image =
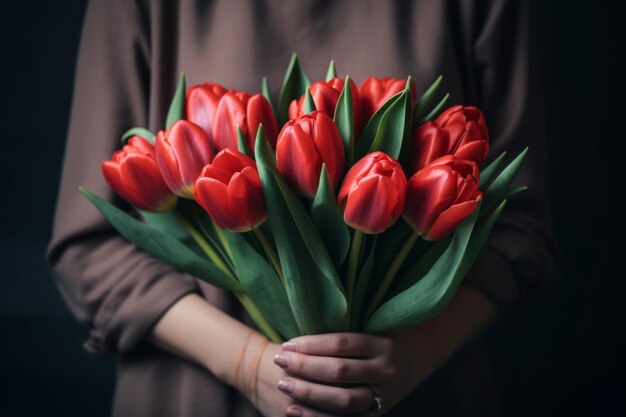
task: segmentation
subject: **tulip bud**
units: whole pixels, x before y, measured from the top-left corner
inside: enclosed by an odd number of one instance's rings
[[[250,95],[244,92],[229,91],[222,96],[218,105],[212,129],[212,135],[213,145],[216,150],[228,149],[238,149],[237,125],[241,128],[244,137],[250,149],[254,151],[254,144],[259,124],[263,124],[265,135],[271,146],[275,145],[278,128],[271,106],[265,97],[259,94]]]
[[[319,183],[322,165],[326,165],[332,183],[337,186],[343,173],[344,163],[344,152],[343,143],[338,129],[330,117],[320,111],[315,111],[309,114],[301,116],[286,123],[278,137],[276,147],[276,165],[279,171],[293,190],[300,195],[311,198],[315,196]]]
[[[186,108],[187,119],[201,127],[207,134],[212,144],[212,128],[215,115],[220,98],[228,91],[219,84],[213,83],[204,83],[204,84],[192,86],[188,91],[187,95]]]
[[[426,123],[415,130],[413,137],[411,153],[413,159],[411,163],[411,173],[417,172],[434,160],[445,155],[453,155],[460,159],[469,160],[481,164],[486,158],[489,148],[488,133],[485,119],[481,111],[474,107],[466,107],[458,105],[446,110],[434,120]]]
[[[321,111],[328,115],[331,119],[334,118],[335,109],[341,93],[344,87],[345,81],[339,78],[334,78],[329,81],[320,81],[313,83],[310,87],[310,92],[317,111]],[[358,90],[354,82],[350,80],[353,108],[355,130],[360,127],[360,104]],[[304,95],[298,100],[293,100],[290,105],[289,110],[289,118],[293,119],[304,114],[304,103],[305,97]]]
[[[378,109],[380,109],[391,97],[400,92],[406,87],[406,80],[394,78],[380,78],[370,77],[363,81],[359,87],[358,91],[361,104],[361,116],[365,125],[368,122]],[[416,92],[415,83],[411,80],[411,86],[412,104],[415,105],[416,97]]]
[[[400,216],[404,208],[407,183],[406,177],[399,162],[387,154],[377,151],[367,155],[353,165],[345,177],[338,196],[338,205],[343,210],[345,222],[352,227],[365,233],[372,234],[381,233],[395,222]]]
[[[167,211],[175,206],[177,198],[168,187],[159,171],[155,157],[155,150],[152,144],[140,137],[133,135],[122,149],[113,153],[112,160],[103,162],[101,166],[103,176],[113,191],[138,209],[157,212]]]
[[[483,194],[478,189],[480,177],[478,166],[472,161],[458,159],[450,154],[437,159],[430,164],[413,175],[408,181],[406,203],[404,214],[405,220],[410,224],[412,228],[426,240],[436,241],[444,238],[452,234],[458,225],[475,210]]]
[[[181,120],[176,122],[166,131],[162,130],[157,134],[155,147],[157,163],[165,181],[173,192],[182,197],[192,199],[194,184],[204,166],[212,161],[213,154],[207,134],[197,125],[189,121]]]
[[[262,190],[262,186],[255,162],[249,157],[235,149],[224,149],[217,154],[211,164],[205,166],[195,184],[194,193],[195,199],[207,212],[219,228],[236,232],[249,231],[257,227],[267,219],[267,214]]]

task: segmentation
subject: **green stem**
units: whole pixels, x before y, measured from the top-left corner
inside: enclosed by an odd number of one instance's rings
[[[223,230],[219,227],[213,223],[214,230],[215,230],[218,237],[222,245],[228,256],[232,261],[233,259],[233,255]]]
[[[259,226],[253,231],[259,240],[266,254],[270,260],[276,271],[284,289],[286,285],[281,265],[276,252],[273,246],[269,241]]]
[[[262,332],[274,343],[280,344],[284,341],[281,337],[266,319],[258,308],[255,304],[246,294],[240,293],[235,293],[235,294],[250,316]]]
[[[346,275],[346,298],[347,304],[346,327],[348,327],[354,288],[358,266],[359,257],[364,234],[360,230],[355,230],[349,256]]]
[[[382,302],[398,271],[419,237],[417,233],[413,232],[406,241],[394,260],[383,279],[372,301],[365,317],[368,318],[373,314]]]
[[[222,259],[206,240],[184,216],[177,211],[174,211],[175,216],[180,223],[187,231],[198,245],[215,265],[219,268],[231,279],[235,282],[237,282],[237,280],[228,266],[224,263]]]

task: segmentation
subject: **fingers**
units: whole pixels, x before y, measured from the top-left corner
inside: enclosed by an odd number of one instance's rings
[[[321,356],[358,357],[369,358],[374,356],[383,350],[388,341],[386,337],[363,334],[349,333],[334,333],[330,334],[313,335],[297,337],[283,344],[283,350]]]
[[[295,378],[288,378],[278,381],[278,387],[282,392],[301,403],[327,412],[344,414],[349,413],[363,412],[369,409],[372,405],[374,401],[372,391],[366,387],[358,387],[344,388],[318,384],[311,382]]]
[[[274,363],[284,369],[288,374],[315,381],[322,382],[342,384],[350,383],[363,384],[379,383],[384,376],[383,372],[384,368],[376,365],[376,361],[368,360],[354,359],[320,356],[314,356],[292,352],[283,352],[274,356]]]
[[[291,405],[287,410],[285,415],[288,417],[336,417],[336,415],[312,409],[305,406],[299,405]]]

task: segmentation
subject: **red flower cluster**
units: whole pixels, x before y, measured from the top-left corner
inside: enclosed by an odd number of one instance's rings
[[[332,119],[344,84],[343,80],[336,78],[311,84],[310,92],[317,110],[309,114],[304,113],[304,96],[291,102],[288,122],[279,130],[271,105],[263,95],[230,90],[212,82],[193,86],[188,90],[186,105],[187,120],[176,121],[169,129],[158,132],[154,146],[142,138],[132,137],[123,148],[102,164],[104,177],[114,191],[139,209],[155,211],[169,210],[176,204],[177,196],[195,199],[221,228],[240,232],[254,229],[267,218],[262,187],[254,160],[238,151],[238,127],[252,152],[258,127],[262,123],[267,139],[276,152],[276,167],[296,194],[313,199],[318,189],[322,165],[326,167],[333,185],[338,188],[338,203],[347,224],[366,233],[381,233],[402,216],[424,239],[436,240],[446,237],[475,209],[482,194],[478,189],[480,175],[478,166],[486,157],[489,148],[488,135],[484,115],[474,107],[455,106],[413,131],[410,152],[404,169],[397,160],[382,152],[368,154],[352,166],[345,166],[346,156],[340,132]],[[375,112],[391,97],[404,90],[407,81],[393,78],[368,78],[358,87],[350,80],[356,133],[360,132]],[[416,101],[415,86],[411,84],[412,102]]]

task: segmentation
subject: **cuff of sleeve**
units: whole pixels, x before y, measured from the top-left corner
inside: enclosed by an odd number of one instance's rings
[[[520,289],[509,262],[496,252],[485,246],[476,259],[473,265],[465,279],[463,285],[471,288],[479,292],[497,306],[500,311],[509,311],[515,304],[519,294]]]
[[[200,291],[196,281],[193,277],[169,268],[150,274],[145,274],[148,278],[127,294],[116,294],[117,300],[111,300],[107,309],[110,313],[96,321],[89,338],[82,346],[89,352],[96,354],[105,354],[115,352],[126,352],[131,350],[141,341],[167,310],[181,298],[187,294]]]

